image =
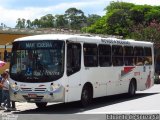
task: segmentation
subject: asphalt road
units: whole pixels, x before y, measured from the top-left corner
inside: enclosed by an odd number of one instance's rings
[[[131,98],[128,98],[125,94],[123,95],[118,95],[105,97],[94,99],[92,105],[86,108],[81,108],[78,106],[78,102],[63,104],[65,103],[55,104],[48,104],[46,108],[42,110],[37,108],[35,104],[29,103],[20,103],[18,102],[16,103],[17,111],[5,112],[4,110],[0,110],[0,114],[3,116],[0,119],[5,115],[14,115],[14,116],[18,115],[18,120],[30,120],[34,119],[43,120],[50,120],[53,118],[59,120],[63,119],[68,120],[96,120],[102,120],[106,119],[106,114],[134,114],[160,114],[160,85],[154,85],[153,87],[147,90],[138,92],[136,93],[135,97]]]

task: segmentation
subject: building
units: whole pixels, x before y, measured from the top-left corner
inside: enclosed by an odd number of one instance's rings
[[[6,47],[7,52],[10,52],[11,50],[12,45],[11,45],[14,39],[22,37],[27,36],[27,34],[19,34],[15,33],[17,34],[13,33],[4,33],[0,32],[0,60],[4,60],[4,52]]]

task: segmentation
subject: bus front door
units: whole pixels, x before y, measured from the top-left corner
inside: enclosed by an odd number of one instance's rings
[[[81,70],[80,72],[81,66],[81,44],[79,43],[67,43],[67,75],[68,91],[68,102],[71,101],[76,101],[80,99],[81,91],[80,81],[81,79]]]

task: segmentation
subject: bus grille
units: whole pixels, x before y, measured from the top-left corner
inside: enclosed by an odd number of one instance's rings
[[[20,89],[24,92],[44,92],[48,89],[44,88],[32,88],[34,89],[30,88],[22,88]]]
[[[35,88],[34,91],[37,92],[45,92],[46,90],[46,88]]]
[[[32,89],[30,88],[22,88],[20,89],[24,92],[32,91]]]
[[[28,97],[27,95],[23,95],[24,98],[28,101],[34,100],[36,102],[40,102],[43,98],[45,96],[38,96],[34,98]]]

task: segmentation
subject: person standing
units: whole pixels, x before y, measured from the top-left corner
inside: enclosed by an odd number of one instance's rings
[[[16,110],[16,108],[15,101],[11,101],[12,106],[11,104],[11,106],[12,110]],[[8,75],[9,80],[10,79],[9,70],[10,69],[6,69],[5,71]]]
[[[9,76],[7,72],[4,72],[2,75],[2,83],[1,81],[2,85],[2,100],[4,101],[3,108],[4,106],[6,110],[9,111],[11,110],[10,100],[9,89]]]

